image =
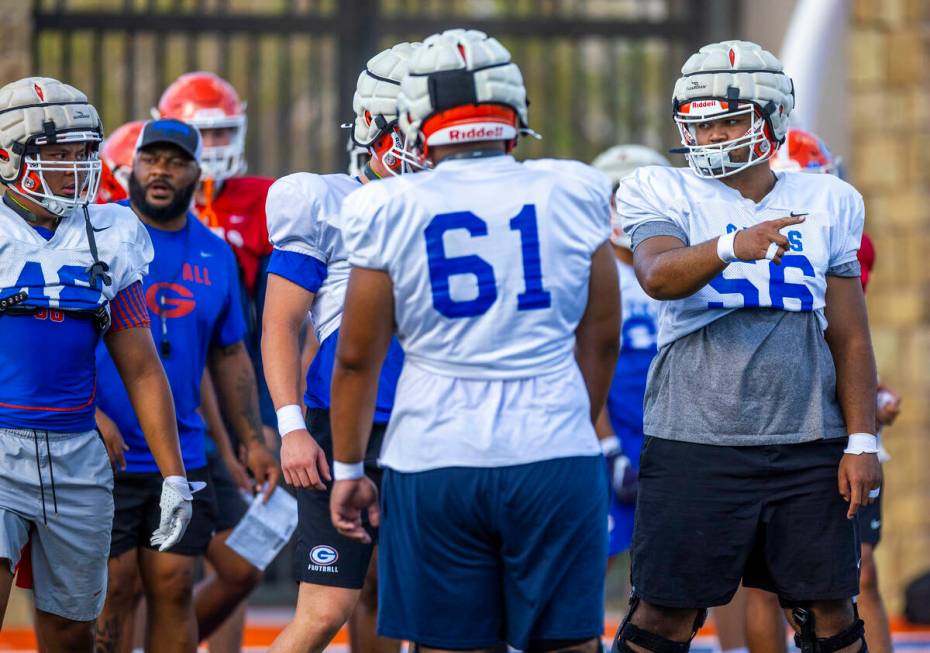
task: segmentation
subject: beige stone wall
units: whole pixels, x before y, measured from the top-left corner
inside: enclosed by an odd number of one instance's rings
[[[867,215],[866,228],[876,243],[877,263],[868,297],[874,343],[882,380],[904,394],[901,418],[886,434],[885,443],[893,458],[885,467],[884,539],[877,552],[881,586],[892,613],[899,613],[903,607],[902,587],[917,574],[930,568],[930,309],[930,131],[930,4],[925,0],[856,0],[853,4],[849,42],[849,98],[852,155],[849,169],[851,180],[864,195]]]

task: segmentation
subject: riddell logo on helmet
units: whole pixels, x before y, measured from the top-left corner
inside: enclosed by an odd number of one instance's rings
[[[448,132],[448,138],[450,142],[455,142],[475,140],[491,140],[504,138],[504,125],[499,125],[495,127],[488,127],[482,126],[465,129],[454,128],[450,128]]]
[[[691,108],[698,108],[717,107],[720,103],[715,100],[703,100],[699,101],[695,101],[691,103]]]

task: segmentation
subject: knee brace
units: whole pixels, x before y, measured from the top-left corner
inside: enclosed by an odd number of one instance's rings
[[[707,618],[707,609],[699,610],[694,622],[691,635],[686,642],[677,642],[645,630],[633,624],[631,620],[640,601],[639,597],[634,595],[631,599],[628,612],[615,637],[612,648],[612,653],[635,653],[626,643],[630,643],[644,647],[654,653],[687,653],[690,648],[690,643]]]
[[[859,617],[855,604],[853,604],[854,612],[854,621],[850,626],[833,636],[819,639],[816,635],[814,613],[809,605],[797,606],[792,607],[792,617],[798,625],[800,633],[795,634],[795,643],[802,653],[831,653],[847,647],[860,640],[863,644],[858,653],[867,653],[868,649],[864,636],[864,623]]]

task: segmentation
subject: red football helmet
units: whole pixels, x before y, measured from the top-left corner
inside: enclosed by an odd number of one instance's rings
[[[839,166],[839,159],[834,157],[821,138],[808,131],[796,128],[789,128],[785,143],[770,161],[773,170],[797,171],[819,173],[838,174]]]
[[[100,150],[100,156],[103,166],[100,186],[97,197],[97,203],[115,202],[128,197],[129,178],[131,174],[133,159],[137,143],[144,121],[132,121],[119,127],[102,142]]]
[[[227,82],[213,73],[200,71],[183,74],[164,91],[152,115],[161,118],[172,118],[183,121],[195,126],[201,131],[204,141],[201,165],[204,178],[212,178],[217,184],[228,178],[244,174],[246,167],[244,153],[246,126],[246,104],[242,102],[234,88]]]

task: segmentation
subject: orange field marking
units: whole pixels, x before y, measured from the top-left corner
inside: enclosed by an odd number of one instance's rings
[[[0,631],[0,650],[7,651],[34,651],[37,646],[34,631],[30,628],[9,628]],[[270,645],[283,628],[285,623],[269,625],[253,625],[247,626],[243,641],[243,647],[260,647]],[[892,625],[893,631],[898,634],[909,633],[925,633],[930,637],[930,626],[910,624],[901,618],[892,618]],[[348,629],[342,628],[332,643],[336,645],[348,645]],[[606,621],[604,637],[612,638],[619,624],[615,621]],[[703,636],[713,636],[715,631],[711,620],[699,633]]]

